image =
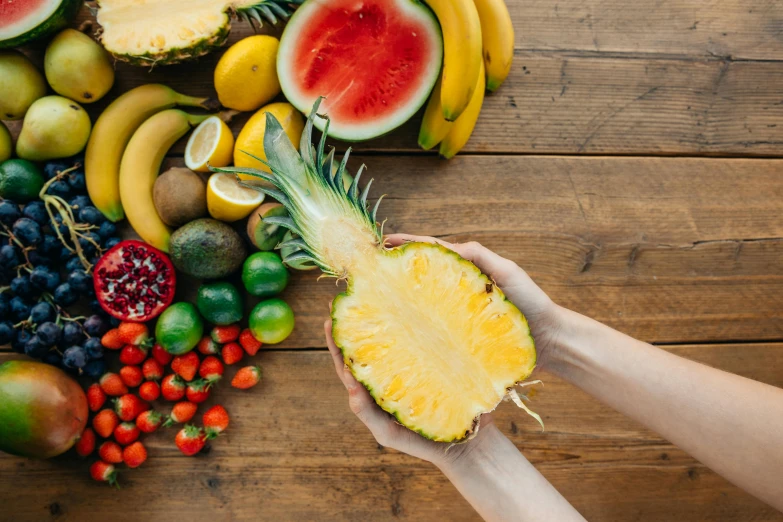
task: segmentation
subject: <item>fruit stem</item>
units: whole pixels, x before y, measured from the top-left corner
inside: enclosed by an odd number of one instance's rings
[[[214,111],[220,109],[220,104],[217,99],[209,97],[199,97],[187,96],[176,92],[175,98],[175,102],[177,105],[184,106],[200,107],[210,111]]]
[[[220,112],[217,115],[222,121],[227,123],[231,121],[234,116],[241,113],[241,111],[233,110],[224,110]]]

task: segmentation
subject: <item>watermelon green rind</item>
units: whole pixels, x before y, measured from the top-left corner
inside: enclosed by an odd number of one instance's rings
[[[0,39],[0,49],[10,48],[25,45],[39,39],[43,39],[68,26],[78,13],[83,4],[83,0],[61,0],[60,4],[55,11],[42,22],[35,26],[16,35],[4,39]]]
[[[332,113],[328,133],[330,137],[350,142],[359,142],[369,140],[389,133],[409,120],[426,102],[440,74],[443,56],[443,42],[441,28],[434,13],[421,0],[388,0],[388,6],[405,11],[417,20],[428,24],[431,28],[432,60],[421,66],[422,74],[429,75],[422,85],[404,106],[380,121],[371,118],[359,125],[355,124],[342,125]],[[329,9],[328,1],[320,0],[308,0],[294,12],[281,37],[277,60],[277,71],[282,91],[291,104],[306,115],[310,112],[316,97],[299,92],[295,72],[294,56],[297,46],[308,46],[299,36],[301,30],[308,22],[310,17],[319,9]],[[323,132],[326,119],[316,118],[314,125]],[[328,95],[324,103],[328,105]]]

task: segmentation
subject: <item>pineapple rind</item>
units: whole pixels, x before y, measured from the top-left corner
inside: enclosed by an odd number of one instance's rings
[[[161,53],[146,53],[133,55],[113,52],[108,46],[107,49],[116,59],[126,62],[132,65],[152,67],[159,65],[170,65],[196,59],[207,54],[220,47],[224,44],[228,37],[231,27],[230,23],[227,23],[219,32],[209,37],[196,41],[192,46],[185,48],[173,48]]]
[[[346,349],[340,338],[338,333],[334,337],[335,345],[340,349],[345,364],[352,374],[368,391],[378,406],[395,418],[398,423],[426,438],[438,442],[451,443],[462,442],[475,431],[481,415],[492,412],[503,400],[499,400],[492,408],[482,412],[474,418],[471,426],[466,426],[465,431],[447,435],[430,433],[416,427],[406,424],[400,412],[388,406],[388,402],[381,400],[383,392],[377,390],[357,373],[346,354]],[[466,269],[470,270],[487,285],[492,284],[494,293],[503,301],[511,305],[510,309],[516,311],[519,315],[519,319],[527,326],[527,321],[524,315],[505,295],[494,283],[491,279],[480,271],[474,264],[460,256],[455,252],[437,244],[410,242],[395,248],[389,251],[401,256],[406,250],[413,248],[437,248],[444,254],[456,258]],[[339,332],[341,301],[351,295],[350,278],[347,291],[337,295],[332,302],[331,315],[333,333],[334,332]],[[533,360],[528,368],[522,368],[517,378],[507,386],[507,390],[528,378],[535,368],[536,360],[535,341],[528,327],[528,338],[533,348],[532,352]]]

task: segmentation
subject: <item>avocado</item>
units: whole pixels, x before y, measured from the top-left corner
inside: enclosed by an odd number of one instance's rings
[[[202,279],[212,279],[223,278],[240,268],[247,255],[246,245],[238,233],[230,226],[225,223],[209,218],[203,218],[191,222],[176,230],[171,236],[170,249],[170,256],[172,261],[177,269],[191,276]]]

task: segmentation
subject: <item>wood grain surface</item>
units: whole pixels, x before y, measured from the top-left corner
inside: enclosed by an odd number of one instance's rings
[[[783,7],[778,0],[660,0],[648,3],[611,0],[506,0],[515,26],[515,59],[509,79],[497,93],[487,96],[476,131],[462,154],[448,163],[416,147],[419,116],[385,137],[356,145],[351,168],[367,163],[375,196],[387,194],[378,216],[386,217],[385,231],[430,235],[457,242],[476,240],[519,263],[559,303],[679,355],[778,386],[783,386],[783,237],[783,117]],[[209,403],[222,402],[232,414],[231,428],[202,456],[186,458],[175,448],[171,429],[147,438],[151,458],[141,469],[122,473],[123,490],[115,491],[89,480],[86,463],[70,453],[46,463],[0,455],[0,521],[123,521],[477,520],[477,515],[435,467],[378,445],[348,409],[346,397],[324,349],[322,325],[331,299],[341,288],[310,273],[296,273],[283,296],[296,311],[297,329],[282,345],[267,347],[255,359],[264,367],[264,383],[247,393],[220,385]],[[611,410],[570,385],[547,375],[532,404],[547,424],[546,433],[509,403],[501,405],[493,419],[526,456],[591,521],[783,521],[783,516],[743,492],[650,431]],[[214,96],[212,74],[219,52],[192,63],[145,70],[118,63],[116,84],[106,99],[86,107],[94,119],[116,95],[143,83],[162,82],[190,95]],[[247,24],[235,23],[229,44],[254,33]],[[181,165],[184,139],[171,150],[166,166]],[[183,279],[179,297],[191,299],[197,282]],[[236,135],[250,114],[242,114],[230,124]],[[24,50],[40,64],[42,48]],[[92,19],[86,8],[75,25]],[[19,356],[0,352],[0,362]],[[12,133],[18,133],[20,122],[9,123]]]

